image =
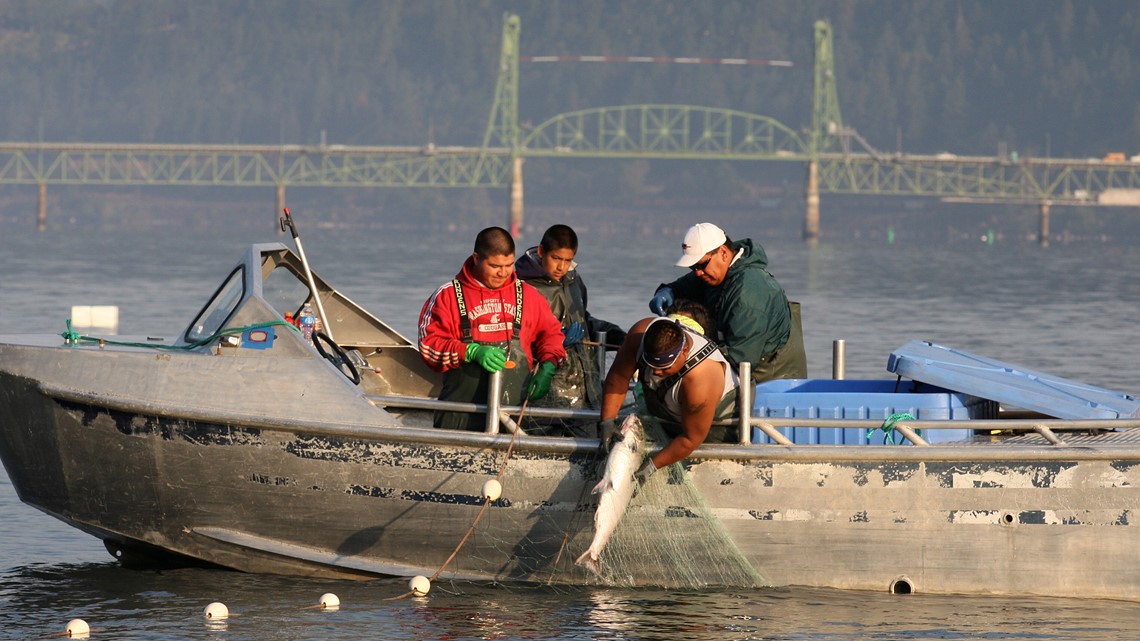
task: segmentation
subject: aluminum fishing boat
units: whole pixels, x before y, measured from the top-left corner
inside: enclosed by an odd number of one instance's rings
[[[1140,571],[1132,551],[1140,548],[1140,446],[1136,399],[915,340],[892,353],[884,381],[779,381],[745,390],[737,443],[705,445],[669,472],[655,475],[633,502],[602,561],[611,573],[600,578],[572,563],[591,542],[595,484],[604,458],[596,440],[529,435],[516,406],[448,404],[489,416],[486,432],[461,432],[431,428],[440,378],[422,363],[415,344],[308,270],[303,253],[278,243],[253,245],[181,335],[168,338],[59,334],[0,336],[0,457],[22,501],[98,538],[124,564],[166,561],[206,563],[242,571],[342,578],[413,576],[539,583],[680,586],[812,586],[901,592],[1023,594],[1140,599]],[[310,302],[318,303],[325,327],[311,343],[283,319]],[[596,414],[536,409],[526,415],[592,421]],[[486,481],[501,480],[502,496],[485,498]]]

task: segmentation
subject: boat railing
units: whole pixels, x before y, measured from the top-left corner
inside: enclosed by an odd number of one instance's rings
[[[886,422],[875,419],[818,419],[807,417],[752,416],[752,401],[755,389],[751,384],[742,384],[738,390],[738,420],[714,421],[714,425],[736,425],[739,445],[750,446],[777,445],[786,446],[815,444],[797,444],[785,435],[779,428],[894,429],[914,446],[931,447],[929,441],[921,436],[920,430],[960,430],[965,428],[979,432],[999,432],[1004,433],[1035,432],[1054,446],[1067,446],[1057,432],[1134,429],[1140,427],[1140,419],[1088,419],[1084,420],[1054,419],[1025,412],[1004,412],[1007,416],[996,419],[957,419],[929,420],[907,419],[894,422],[885,428]],[[499,433],[500,427],[520,435],[524,433],[513,416],[520,417],[523,412],[523,405],[502,405],[503,374],[499,372],[491,375],[487,403],[467,403],[418,397],[369,395],[368,399],[380,406],[453,412],[487,413],[486,433]],[[527,405],[525,414],[532,419],[556,419],[588,422],[602,419],[597,409],[577,409],[554,407],[538,407]],[[740,381],[751,381],[751,363],[740,363]],[[758,443],[752,437],[752,428],[756,428],[771,440],[772,444]],[[837,378],[842,376],[841,366],[836,372]]]
[[[501,391],[501,372],[494,374],[491,378],[488,403],[444,401],[429,398],[392,395],[366,395],[374,404],[388,408],[412,409],[486,414],[488,418],[485,433],[498,434],[502,425],[510,431],[518,430],[517,423],[511,416],[520,416],[523,412],[523,406],[503,405],[497,401],[499,395],[495,393],[497,388]],[[600,417],[598,409],[577,409],[534,407],[528,405],[525,410],[526,416],[532,418],[581,420],[586,421],[598,421]]]
[[[785,446],[806,445],[792,442],[780,429],[801,427],[824,428],[894,429],[914,446],[927,447],[933,446],[919,432],[923,430],[960,430],[964,428],[983,433],[991,432],[1005,434],[1034,432],[1056,447],[1068,445],[1056,432],[1085,432],[1099,430],[1126,430],[1140,427],[1140,419],[1057,419],[1020,411],[1003,412],[1007,417],[990,419],[949,419],[933,420],[905,419],[891,423],[889,427],[879,419],[754,417],[752,413],[754,386],[745,383],[738,388],[738,419],[715,421],[714,425],[736,425],[738,434],[737,444],[745,446],[778,445]],[[487,403],[442,401],[430,398],[387,395],[367,395],[370,401],[383,407],[486,414],[485,433],[498,434],[501,427],[518,434],[524,433],[515,418],[524,413],[524,406],[505,405],[501,404],[502,372],[491,375]],[[587,422],[601,420],[597,409],[579,409],[536,407],[527,404],[525,414],[529,418],[574,420]],[[745,362],[739,365],[739,381],[751,381],[751,363]],[[770,439],[772,443],[755,442],[751,435],[754,427]]]
[[[931,447],[931,443],[918,434],[919,430],[960,430],[964,427],[975,431],[1008,433],[1035,432],[1054,445],[1067,445],[1057,432],[1085,432],[1099,430],[1119,430],[1140,428],[1140,419],[1088,419],[1078,420],[1044,418],[1026,418],[907,420],[896,422],[891,426],[916,446]],[[779,429],[787,427],[844,428],[856,428],[872,430],[883,426],[883,421],[875,419],[849,419],[754,417],[746,414],[743,420],[716,421],[715,425],[736,425],[741,426],[739,444],[751,446],[770,445],[805,445],[791,442]],[[501,425],[511,432],[519,428],[513,417],[523,412],[522,406],[443,401],[428,398],[384,395],[368,395],[369,399],[376,404],[393,408],[485,413],[499,419],[488,424],[487,433],[499,433]],[[528,407],[524,412],[530,418],[561,419],[585,421],[599,420],[598,410]],[[757,428],[772,440],[771,444],[753,442],[751,428]]]

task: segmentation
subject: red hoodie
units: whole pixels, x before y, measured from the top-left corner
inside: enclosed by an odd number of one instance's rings
[[[462,338],[459,309],[453,283],[449,281],[437,289],[425,303],[419,317],[419,350],[424,361],[436,371],[443,372],[459,367],[464,362],[466,345]],[[512,336],[516,304],[515,273],[500,288],[491,290],[477,281],[472,274],[473,258],[469,256],[456,278],[462,284],[464,300],[471,323],[471,340],[477,342],[508,342]],[[560,323],[551,311],[546,299],[531,285],[523,283],[523,309],[520,341],[528,360],[527,368],[533,370],[536,355],[539,362],[549,361],[559,366],[566,355]]]

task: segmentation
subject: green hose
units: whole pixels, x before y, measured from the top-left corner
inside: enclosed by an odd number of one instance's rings
[[[70,318],[66,322],[67,330],[61,334],[67,344],[77,344],[83,342],[90,342],[122,346],[172,350],[193,350],[208,344],[222,337],[240,335],[249,330],[264,328],[272,326],[286,326],[299,333],[299,329],[293,325],[282,320],[276,320],[248,325],[234,328],[222,328],[210,336],[192,343],[181,345],[169,345],[123,341],[82,335],[72,330]]]

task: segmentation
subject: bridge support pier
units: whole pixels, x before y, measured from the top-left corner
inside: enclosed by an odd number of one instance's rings
[[[818,161],[810,161],[807,166],[807,177],[805,191],[806,208],[803,238],[808,244],[813,246],[818,244],[820,233],[820,204],[818,180]]]
[[[512,237],[519,238],[524,220],[523,177],[522,169],[523,157],[515,155],[512,159],[513,170],[510,188],[510,194],[509,229]]]
[[[278,184],[276,187],[275,211],[273,221],[274,219],[274,225],[278,230],[278,234],[283,234],[284,232],[279,222],[281,216],[286,205],[285,196],[285,184]]]
[[[38,184],[37,224],[37,231],[42,232],[46,231],[47,185],[44,181]]]
[[[1045,248],[1049,247],[1050,228],[1050,205],[1049,201],[1043,201],[1040,206],[1040,218],[1039,241],[1041,247]]]

